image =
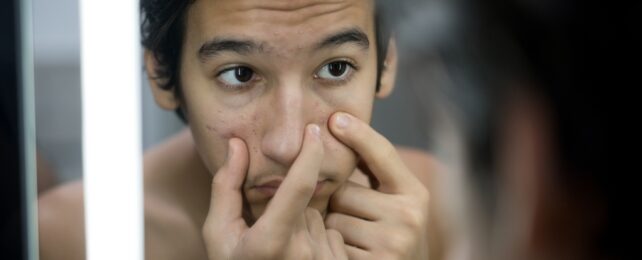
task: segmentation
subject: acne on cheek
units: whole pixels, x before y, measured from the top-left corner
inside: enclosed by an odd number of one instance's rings
[[[240,114],[234,114],[234,116],[224,116],[221,111],[217,111],[218,114],[216,119],[211,120],[204,125],[208,134],[213,135],[215,139],[219,140],[226,143],[230,139],[235,137],[243,140],[248,145],[248,149],[252,149],[253,153],[257,151],[258,147],[252,145],[252,140],[256,139],[257,134],[256,121],[257,115],[248,116],[244,113]]]
[[[260,144],[260,140],[259,121],[267,116],[264,112],[259,111],[252,113],[233,113],[233,115],[224,115],[223,111],[218,110],[215,118],[206,123],[205,126],[207,133],[214,135],[214,138],[225,142],[231,138],[236,137],[245,141],[251,152],[256,153],[259,148],[256,144]],[[347,149],[350,150],[346,146],[333,136],[328,127],[328,121],[330,117],[337,110],[325,107],[318,102],[313,102],[311,113],[317,116],[309,123],[314,123],[320,126],[322,130],[322,141],[327,153],[337,153]],[[306,125],[302,125],[302,131]]]

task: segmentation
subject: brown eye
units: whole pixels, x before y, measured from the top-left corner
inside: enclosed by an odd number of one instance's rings
[[[332,76],[337,77],[341,76],[346,70],[347,66],[348,65],[344,62],[332,62],[327,65],[328,67],[328,71]]]
[[[345,61],[334,61],[336,62],[331,62],[323,66],[319,71],[316,76],[323,79],[328,80],[335,80],[333,81],[341,80],[345,80],[350,73],[353,68],[351,64]]]
[[[254,73],[250,68],[244,67],[238,67],[234,69],[234,73],[236,78],[239,82],[247,82],[251,80]]]
[[[243,66],[232,67],[221,72],[217,76],[218,80],[223,83],[227,87],[234,88],[241,87],[245,86],[249,82],[253,80],[257,77],[255,73],[251,68]]]

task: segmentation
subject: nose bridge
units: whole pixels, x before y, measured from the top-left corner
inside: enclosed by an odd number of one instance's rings
[[[304,128],[307,120],[305,118],[306,113],[305,109],[306,99],[304,89],[297,83],[293,83],[281,85],[275,88],[272,94],[271,103],[267,109],[271,110],[268,114],[267,121],[269,125],[262,141],[262,150],[265,155],[276,162],[284,165],[288,165],[292,164],[298,154],[302,144]]]

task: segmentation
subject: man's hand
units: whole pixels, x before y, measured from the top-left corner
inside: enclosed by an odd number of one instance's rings
[[[261,216],[250,229],[242,217],[242,185],[248,169],[249,159],[245,143],[239,139],[230,139],[228,155],[224,166],[219,169],[213,179],[210,209],[202,231],[210,260],[233,259],[347,259],[344,243],[340,233],[334,230],[326,230],[320,213],[316,210],[307,207],[315,188],[324,151],[320,138],[320,128],[315,125],[307,125],[302,148],[296,160],[262,216]]]
[[[345,240],[347,253],[350,259],[427,259],[427,231],[429,200],[428,191],[415,175],[409,171],[390,142],[372,129],[369,125],[346,113],[335,113],[330,120],[330,129],[334,136],[358,153],[363,161],[362,170],[376,179],[379,184],[376,190],[351,182],[346,183],[331,197],[330,208],[331,212],[325,219],[326,227],[338,230]]]

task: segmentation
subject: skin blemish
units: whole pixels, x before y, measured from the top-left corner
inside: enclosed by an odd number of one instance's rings
[[[210,131],[218,133],[218,129],[208,124],[207,123],[206,128],[209,132]]]

